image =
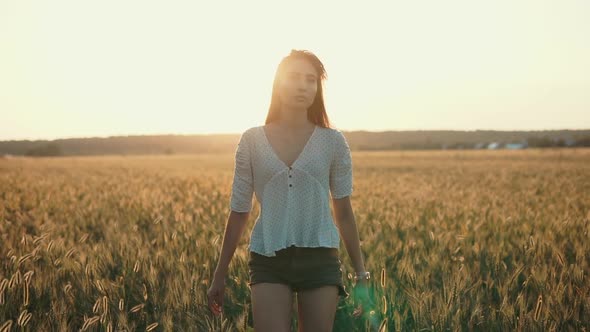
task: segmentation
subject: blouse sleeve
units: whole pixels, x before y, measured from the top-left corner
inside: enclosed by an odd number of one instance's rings
[[[254,189],[253,182],[253,176],[251,158],[251,152],[248,132],[246,131],[241,135],[235,154],[234,173],[230,203],[231,210],[238,212],[249,212],[252,207],[252,198]]]
[[[332,198],[336,199],[343,198],[350,195],[353,191],[352,159],[350,149],[347,141],[341,131],[337,131],[334,153],[330,168],[330,189]]]

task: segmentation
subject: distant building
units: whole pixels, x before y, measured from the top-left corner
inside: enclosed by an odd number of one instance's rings
[[[522,143],[507,143],[505,146],[506,149],[523,149],[527,147],[526,144]]]
[[[501,144],[497,142],[493,142],[489,144],[488,143],[487,149],[499,149],[501,146]]]

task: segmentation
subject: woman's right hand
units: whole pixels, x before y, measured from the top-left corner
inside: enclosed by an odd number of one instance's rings
[[[225,289],[225,279],[214,278],[212,283],[207,293],[208,302],[208,306],[211,311],[214,315],[218,315],[223,312],[223,301]]]

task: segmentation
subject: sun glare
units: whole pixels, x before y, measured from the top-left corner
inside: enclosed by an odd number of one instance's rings
[[[587,80],[590,73],[590,24],[585,15],[589,11],[587,2],[540,3],[535,1],[478,3],[462,0],[432,4],[428,11],[418,3],[364,3],[363,7],[341,4],[338,15],[327,15],[335,10],[330,4],[305,1],[288,7],[278,2],[235,2],[230,11],[225,4],[193,2],[162,4],[139,1],[103,1],[95,3],[60,0],[49,3],[1,2],[0,8],[0,118],[0,139],[48,138],[152,134],[236,133],[263,123],[269,106],[274,72],[281,58],[294,49],[307,49],[317,54],[326,67],[325,98],[328,114],[334,125],[347,130],[453,129],[513,129],[584,128],[589,126]]]

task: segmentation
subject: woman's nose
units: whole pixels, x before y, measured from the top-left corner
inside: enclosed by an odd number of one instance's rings
[[[298,84],[297,86],[298,90],[303,92],[304,91],[306,90],[307,86],[305,80],[301,79],[299,81],[298,79]]]

